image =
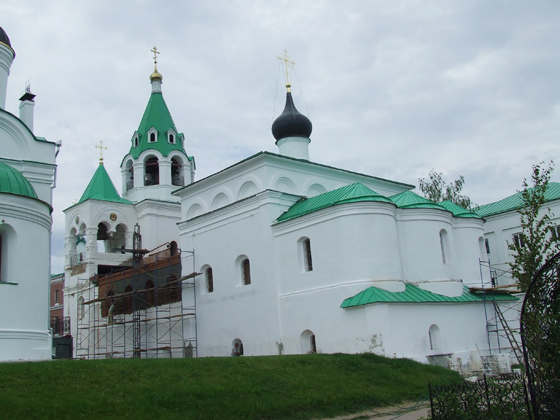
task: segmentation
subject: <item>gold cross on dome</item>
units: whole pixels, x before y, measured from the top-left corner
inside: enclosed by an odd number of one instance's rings
[[[154,64],[157,64],[157,54],[160,54],[160,52],[158,51],[156,46],[154,46],[152,50],[149,50],[154,53]]]
[[[104,141],[100,140],[99,145],[94,146],[99,149],[100,149],[100,164],[104,163],[103,162],[103,150],[107,150],[109,149],[105,146],[103,146],[103,142]]]
[[[289,75],[289,66],[293,67],[295,64],[295,62],[291,60],[289,56],[286,49],[283,50],[284,54],[283,56],[281,55],[277,57],[282,61],[284,61],[285,67],[285,69],[286,87],[290,88]]]

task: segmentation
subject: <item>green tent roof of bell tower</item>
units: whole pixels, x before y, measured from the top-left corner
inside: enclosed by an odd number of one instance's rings
[[[112,202],[126,204],[133,204],[128,200],[121,198],[103,165],[103,163],[100,163],[96,171],[78,203],[78,204],[91,199],[95,200]]]
[[[171,151],[176,150],[182,151],[186,153],[183,147],[183,141],[184,137],[183,133],[178,133],[168,108],[161,92],[152,92],[148,103],[138,129],[131,139],[132,144],[129,153],[135,160],[143,152],[150,149],[159,151],[164,156],[168,156]],[[153,127],[156,131],[156,142],[150,142],[149,134]],[[174,137],[174,143],[170,142],[168,134],[171,131]],[[138,145],[135,147],[135,138],[138,134]]]

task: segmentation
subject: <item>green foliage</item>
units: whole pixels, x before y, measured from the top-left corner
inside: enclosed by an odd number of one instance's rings
[[[447,184],[443,179],[443,174],[432,169],[429,174],[429,180],[423,178],[419,178],[419,188],[426,198],[437,203],[443,201],[448,200],[466,209],[471,209],[472,207],[476,207],[468,196],[462,195],[460,194],[463,188],[465,181],[462,175],[451,184]]]
[[[509,263],[512,272],[512,276],[517,282],[520,290],[526,291],[530,284],[533,277],[542,265],[559,250],[559,243],[551,233],[552,223],[550,219],[554,216],[549,208],[545,208],[545,195],[554,166],[552,160],[548,167],[544,167],[544,162],[534,165],[532,169],[531,183],[525,178],[522,185],[523,189],[521,193],[524,206],[517,210],[520,215],[520,219],[522,231],[519,235],[517,240],[508,243],[508,249],[514,252],[513,256],[514,260]]]
[[[421,364],[405,359],[389,359],[371,354],[353,355],[327,354],[291,356],[182,359],[146,359],[62,360],[34,363],[8,363],[0,365],[0,418],[13,419],[177,419],[303,419],[331,417],[340,414],[357,412],[371,408],[428,398],[428,382],[440,385],[463,382],[458,374],[449,370]]]

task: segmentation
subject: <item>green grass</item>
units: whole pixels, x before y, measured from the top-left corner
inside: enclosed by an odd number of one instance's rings
[[[371,354],[353,355],[334,354],[330,355],[181,359],[120,359],[89,361],[75,360],[61,360],[49,362],[11,363],[0,364],[0,419],[228,419],[299,419],[322,418],[378,407],[426,398],[428,393],[428,382],[439,385],[461,382],[460,375],[445,369],[424,365],[405,359],[388,359]]]

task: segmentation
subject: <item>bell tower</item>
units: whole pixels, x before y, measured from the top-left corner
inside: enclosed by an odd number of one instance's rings
[[[132,135],[129,153],[124,158],[121,165],[122,181],[123,188],[122,193],[123,197],[135,203],[148,199],[177,202],[176,198],[171,195],[173,191],[193,182],[195,166],[194,158],[187,155],[184,146],[184,134],[178,132],[162,94],[162,85],[163,77],[157,68],[158,55],[160,51],[155,46],[151,51],[154,55],[154,71],[150,76],[151,94],[143,116],[138,128]]]

